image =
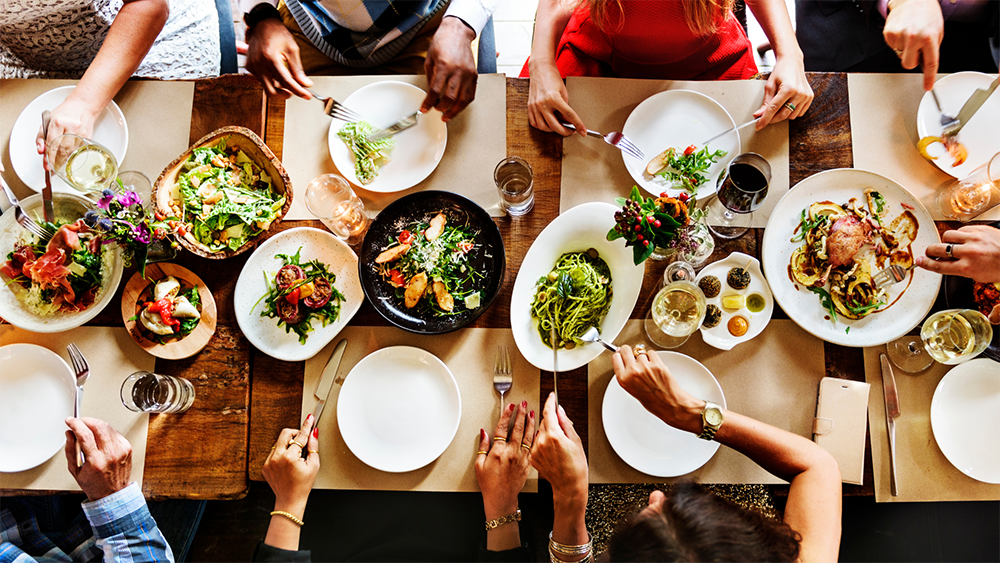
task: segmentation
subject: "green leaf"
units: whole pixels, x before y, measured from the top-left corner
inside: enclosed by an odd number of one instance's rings
[[[615,204],[619,206],[624,206],[626,199],[627,198],[619,197],[615,197],[614,200]]]
[[[638,187],[634,185],[630,193],[630,198],[634,201],[642,201],[642,195]]]
[[[623,237],[624,235],[619,231],[613,228],[607,233],[606,239],[609,241],[613,241]]]

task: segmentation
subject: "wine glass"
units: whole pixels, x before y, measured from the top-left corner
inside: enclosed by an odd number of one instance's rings
[[[47,145],[45,158],[52,171],[69,185],[82,193],[100,192],[111,185],[117,177],[118,167],[117,159],[110,150],[96,142],[73,134],[64,134],[55,138]]]
[[[940,192],[938,202],[943,216],[950,219],[968,222],[992,208],[1000,204],[1000,151],[985,164],[976,169],[966,177],[949,183],[947,187]]]
[[[723,239],[734,239],[746,233],[751,223],[752,212],[761,206],[767,195],[769,182],[771,178],[771,169],[769,163],[757,153],[744,153],[734,158],[728,165],[724,174],[720,177],[716,197],[707,207],[707,220],[712,233]]]
[[[657,292],[652,301],[649,313],[644,320],[644,328],[647,336],[653,344],[666,349],[675,348],[684,344],[692,334],[700,328],[706,313],[706,299],[701,289],[690,281],[680,280],[669,283]]]
[[[361,242],[370,224],[371,220],[363,203],[344,178],[336,174],[324,174],[311,181],[306,187],[305,198],[307,209],[327,226],[334,235],[351,245]]]
[[[935,360],[946,365],[953,365],[965,362],[977,356],[985,350],[992,338],[992,328],[987,318],[979,311],[967,309],[950,309],[935,313],[926,319],[921,328],[920,336],[907,336],[888,343],[887,352],[889,357],[898,368],[910,373],[916,373],[927,369]]]

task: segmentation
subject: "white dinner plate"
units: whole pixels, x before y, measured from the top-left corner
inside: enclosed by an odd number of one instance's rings
[[[325,230],[301,227],[283,231],[271,237],[257,248],[243,267],[236,285],[234,300],[236,317],[241,330],[255,347],[273,358],[291,362],[307,360],[319,352],[335,337],[358,311],[365,297],[358,279],[357,256],[348,245]],[[338,320],[325,326],[317,319],[311,320],[314,331],[309,333],[305,344],[300,344],[296,333],[278,326],[276,318],[262,317],[263,303],[261,297],[268,291],[266,283],[274,284],[274,276],[284,263],[275,254],[294,255],[301,247],[300,264],[316,259],[325,264],[336,277],[333,285],[344,294],[346,301],[342,303]]]
[[[11,131],[9,146],[9,153],[12,165],[22,183],[39,193],[45,186],[42,158],[36,151],[35,140],[41,124],[42,111],[54,109],[66,99],[76,86],[64,86],[43,93],[27,105],[17,119]],[[95,125],[92,139],[110,150],[120,166],[126,155],[129,139],[128,127],[124,115],[115,102],[111,101],[98,116]],[[54,192],[79,193],[56,175],[51,173],[51,181]]]
[[[871,188],[878,190],[886,200],[888,219],[893,219],[904,211],[903,203],[910,206],[918,224],[918,233],[910,248],[914,257],[924,255],[927,246],[941,241],[931,216],[922,203],[898,183],[872,172],[853,169],[834,169],[815,174],[798,183],[781,198],[772,212],[763,236],[762,255],[764,272],[776,302],[804,330],[825,341],[845,346],[859,347],[880,345],[904,335],[924,320],[933,305],[941,284],[941,275],[918,267],[911,270],[912,281],[895,284],[887,290],[892,307],[853,321],[840,316],[834,323],[817,295],[791,280],[788,268],[792,254],[803,243],[790,241],[799,222],[802,211],[815,202],[826,201],[843,204],[853,197],[864,203],[864,189]]]
[[[995,154],[1000,151],[1000,137],[997,133],[997,126],[1000,122],[1000,91],[994,91],[958,134],[958,140],[968,149],[968,156],[964,163],[958,166],[952,166],[954,159],[941,149],[942,155],[932,161],[942,171],[956,178],[963,178],[990,159]],[[937,81],[934,88],[942,105],[942,110],[956,116],[975,89],[986,89],[996,77],[978,72],[962,72],[945,76]],[[940,136],[942,132],[940,114],[930,92],[926,92],[920,101],[916,118],[918,138],[929,136]],[[935,154],[931,148],[930,153]]]
[[[403,346],[382,348],[367,356],[352,368],[345,380],[337,402],[338,424],[346,445],[361,461],[378,470],[395,473],[416,470],[436,460],[450,445],[459,427],[462,409],[460,393],[456,380],[447,366],[433,354],[418,348]]]
[[[609,203],[593,202],[577,206],[561,214],[546,227],[532,243],[518,271],[511,298],[511,325],[515,341],[519,350],[529,363],[542,370],[552,371],[553,367],[552,349],[541,341],[537,328],[537,321],[531,317],[531,307],[538,279],[551,271],[561,255],[571,252],[584,252],[591,248],[596,249],[611,271],[613,296],[610,309],[599,328],[603,339],[610,342],[616,338],[629,318],[641,291],[644,267],[634,265],[632,250],[624,246],[624,240],[608,241],[605,234],[615,225],[614,214],[618,208]],[[560,349],[559,354],[559,369],[563,372],[583,366],[598,356],[604,349],[599,343],[579,345],[571,350]]]
[[[713,298],[706,298],[707,304],[713,304],[721,309],[721,321],[717,326],[710,328],[700,327],[704,342],[720,350],[729,350],[738,344],[749,340],[760,334],[770,321],[773,312],[774,300],[767,282],[764,277],[757,259],[735,251],[725,259],[708,265],[698,274],[697,281],[711,275],[719,279],[721,286],[720,294]],[[760,313],[752,313],[746,307],[735,312],[722,308],[721,303],[722,297],[734,294],[748,296],[755,293],[764,297],[765,307]],[[727,284],[728,271],[734,267],[749,268],[751,282],[747,289],[735,290]],[[739,337],[733,336],[728,329],[727,324],[733,316],[743,316],[748,322],[749,326],[746,333]]]
[[[73,415],[76,393],[75,377],[66,362],[54,352],[36,345],[19,343],[0,347],[0,472],[17,472],[36,467],[64,449],[66,425],[64,419]]]
[[[657,477],[674,477],[687,474],[701,467],[711,459],[719,448],[719,442],[700,439],[697,435],[671,427],[644,408],[638,400],[626,392],[619,384],[616,377],[612,377],[605,393],[602,414],[605,432],[611,446],[623,461],[638,471]],[[726,403],[722,389],[712,373],[697,360],[676,352],[658,351],[659,355],[681,387],[697,398],[713,402],[725,407]]]
[[[360,183],[355,173],[355,159],[353,153],[337,134],[346,122],[332,118],[328,136],[328,144],[333,162],[342,175],[356,186],[372,192],[385,193],[402,191],[420,183],[434,171],[442,158],[447,144],[447,127],[438,110],[432,110],[425,114],[419,115],[417,125],[394,135],[395,145],[389,153],[390,161],[379,169],[377,177],[368,185]],[[385,128],[418,110],[426,96],[426,92],[411,84],[395,81],[384,81],[371,84],[355,91],[343,101],[344,105],[359,114],[375,127]]]
[[[980,358],[971,360],[952,368],[940,381],[933,396],[930,414],[933,435],[943,454],[958,470],[972,478],[987,483],[1000,484],[1000,449],[997,445],[996,431],[1000,426],[1000,364],[992,360]]]
[[[735,127],[735,122],[726,109],[713,99],[700,93],[686,90],[667,90],[651,96],[639,104],[628,117],[622,131],[646,156],[642,162],[623,153],[623,161],[629,173],[638,185],[651,194],[658,197],[664,190],[675,196],[685,190],[673,188],[667,189],[668,184],[662,178],[645,176],[645,168],[652,158],[671,147],[683,150],[690,145],[699,145],[708,139],[728,129]],[[724,171],[729,161],[740,153],[741,146],[739,132],[733,132],[713,141],[709,146],[712,151],[720,149],[728,152],[709,169],[707,175],[709,180],[699,187],[697,196],[702,199],[716,192],[717,179]]]

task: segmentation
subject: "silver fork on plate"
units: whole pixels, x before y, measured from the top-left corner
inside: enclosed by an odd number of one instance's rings
[[[625,135],[620,132],[612,132],[605,135],[589,129],[586,132],[587,136],[603,139],[606,143],[615,147],[634,158],[641,160],[645,159],[643,152],[630,141]],[[568,123],[562,123],[562,125],[576,132],[576,127]]]
[[[35,221],[19,206],[19,201],[5,181],[0,176],[0,184],[7,198],[15,210],[15,220],[24,228],[40,239],[40,242],[44,243],[51,239],[55,234]]]
[[[944,136],[949,136],[949,130],[953,130],[960,125],[960,123],[955,115],[945,113],[941,105],[934,89],[932,87],[931,91],[932,97],[940,114],[940,121]]]
[[[496,391],[500,392],[500,412],[502,413],[504,406],[504,394],[509,391],[512,385],[512,366],[509,351],[507,345],[498,346],[495,363],[493,384]]]
[[[894,264],[881,270],[871,277],[876,288],[883,289],[900,282],[904,280],[907,274],[914,266],[914,264],[907,268]]]
[[[318,95],[310,90],[310,94],[316,99],[324,103],[324,111],[331,117],[348,122],[356,122],[364,120],[361,116],[332,98]]]
[[[83,386],[89,378],[90,372],[89,364],[75,343],[70,343],[67,347],[67,351],[70,356],[76,378],[77,386],[77,391],[74,409],[74,418],[79,418],[80,414],[83,390]],[[76,441],[76,450],[77,466],[81,467],[85,460],[80,448],[79,441]]]

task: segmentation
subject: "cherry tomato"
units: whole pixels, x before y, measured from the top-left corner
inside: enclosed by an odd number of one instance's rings
[[[465,240],[458,243],[458,247],[461,252],[466,253],[474,247],[474,243],[471,241]]]
[[[405,279],[402,274],[399,270],[394,269],[389,271],[390,277],[390,283],[396,287],[402,287],[405,283]]]
[[[684,152],[684,156],[689,156],[693,153],[694,153],[696,149],[696,145],[691,145],[686,148]]]
[[[293,305],[297,305],[299,301],[300,293],[300,288],[296,287],[296,288],[292,290],[285,296],[285,300],[289,303]]]
[[[680,194],[679,195],[677,199],[681,201],[682,202],[687,202],[690,198],[689,194],[685,192]]]
[[[400,244],[408,244],[412,242],[414,236],[411,232],[407,230],[403,230],[397,237]]]

